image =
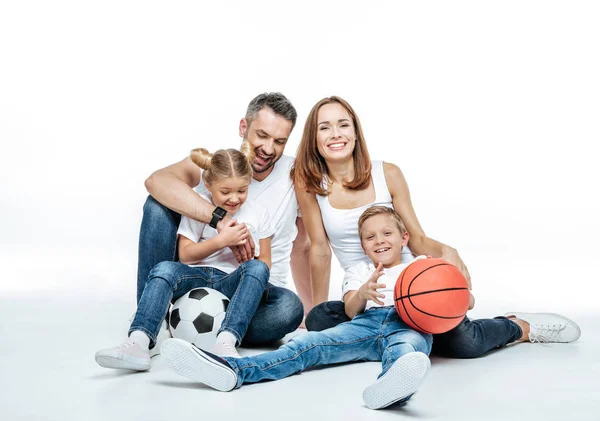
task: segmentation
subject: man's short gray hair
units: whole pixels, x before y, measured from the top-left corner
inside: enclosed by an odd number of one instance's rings
[[[274,93],[263,93],[254,98],[249,104],[247,110],[245,118],[249,127],[251,123],[259,111],[265,107],[269,107],[274,113],[292,122],[292,130],[295,125],[297,117],[297,113],[296,110],[289,100],[281,93],[276,92]]]

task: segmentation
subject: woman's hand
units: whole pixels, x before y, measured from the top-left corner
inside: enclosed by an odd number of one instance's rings
[[[469,289],[472,288],[470,275],[468,270],[466,266],[459,255],[456,249],[452,248],[453,247],[445,246],[442,253],[442,258],[457,267],[460,271],[465,277],[468,283]]]
[[[380,305],[384,305],[384,303],[377,298],[385,298],[385,295],[378,292],[377,289],[384,288],[386,287],[386,285],[377,283],[377,281],[383,274],[383,268],[382,263],[379,263],[376,270],[370,277],[368,281],[359,288],[358,293],[361,298],[372,301]]]

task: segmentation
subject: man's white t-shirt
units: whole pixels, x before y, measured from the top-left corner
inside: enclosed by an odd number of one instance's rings
[[[289,174],[295,158],[284,155],[275,163],[273,170],[263,181],[251,180],[248,193],[248,198],[266,209],[271,218],[271,224],[274,231],[271,241],[271,259],[272,263],[269,282],[275,286],[286,287],[292,247],[297,234],[296,220],[298,216],[298,205],[293,184]],[[200,193],[206,194],[207,190],[202,182],[194,189]]]
[[[240,222],[245,223],[256,245],[256,256],[260,254],[259,240],[273,236],[273,228],[271,224],[271,218],[266,209],[259,204],[249,200],[247,200],[234,215],[234,218]],[[219,233],[207,224],[182,216],[177,233],[196,243],[213,238]],[[226,273],[230,273],[236,270],[239,265],[233,253],[228,246],[199,261],[198,264],[188,265],[194,267],[214,267]],[[199,196],[211,203],[210,196],[202,194]]]
[[[383,268],[383,274],[376,283],[385,284],[385,288],[376,290],[385,295],[385,298],[379,300],[384,303],[382,306],[370,300],[367,301],[365,311],[370,308],[375,307],[394,306],[394,290],[397,279],[403,270],[414,261],[427,258],[424,256],[419,256],[409,263],[404,263],[388,268]],[[362,285],[368,281],[370,277],[377,269],[372,262],[364,262],[364,261],[352,266],[345,272],[342,288],[342,298],[345,302],[344,297],[349,291],[358,290]]]

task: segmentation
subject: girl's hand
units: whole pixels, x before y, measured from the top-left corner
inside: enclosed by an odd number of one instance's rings
[[[471,280],[469,272],[466,266],[460,257],[456,249],[449,247],[445,247],[444,252],[443,250],[442,258],[457,267],[460,271],[465,277],[468,283],[469,289],[473,288],[471,287]]]
[[[386,285],[377,283],[377,281],[383,274],[383,268],[382,263],[379,263],[375,272],[371,276],[368,281],[359,288],[358,293],[361,298],[372,301],[380,305],[385,304],[377,298],[385,298],[385,295],[378,292],[377,289],[384,288],[386,287]]]
[[[226,223],[224,227],[218,233],[217,237],[219,237],[223,247],[227,247],[240,246],[246,244],[248,239],[249,235],[248,229],[244,223],[238,225],[236,220],[232,219]]]

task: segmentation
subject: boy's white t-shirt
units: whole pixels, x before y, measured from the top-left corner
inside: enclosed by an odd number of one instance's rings
[[[255,255],[258,256],[260,252],[259,240],[272,236],[274,231],[271,222],[270,216],[264,207],[257,203],[247,200],[233,216],[237,221],[245,223],[256,245]],[[219,233],[207,224],[197,221],[182,215],[177,234],[183,236],[196,243],[213,238]],[[214,267],[226,273],[230,273],[234,271],[238,268],[239,264],[233,253],[229,247],[225,247],[200,261],[201,262],[188,266],[195,267]],[[201,197],[211,203],[211,199],[209,195],[200,194]]]
[[[419,256],[409,263],[404,263],[388,268],[383,269],[383,274],[376,283],[385,284],[385,288],[376,290],[385,295],[385,298],[379,300],[385,304],[380,305],[370,300],[367,301],[365,311],[370,308],[375,307],[394,306],[394,290],[397,279],[403,270],[414,261],[427,258],[424,256]],[[366,262],[362,261],[351,267],[346,271],[342,285],[342,298],[344,301],[344,296],[350,291],[358,290],[362,285],[368,281],[370,277],[376,270],[375,265],[371,262]]]
[[[283,155],[275,164],[272,172],[263,181],[251,180],[248,193],[248,199],[263,206],[271,217],[271,223],[273,230],[273,235],[271,239],[271,259],[272,263],[269,282],[275,286],[286,287],[292,247],[297,234],[296,220],[298,216],[298,205],[293,184],[289,174],[294,161],[293,157]],[[205,195],[208,191],[202,182],[194,190]]]

